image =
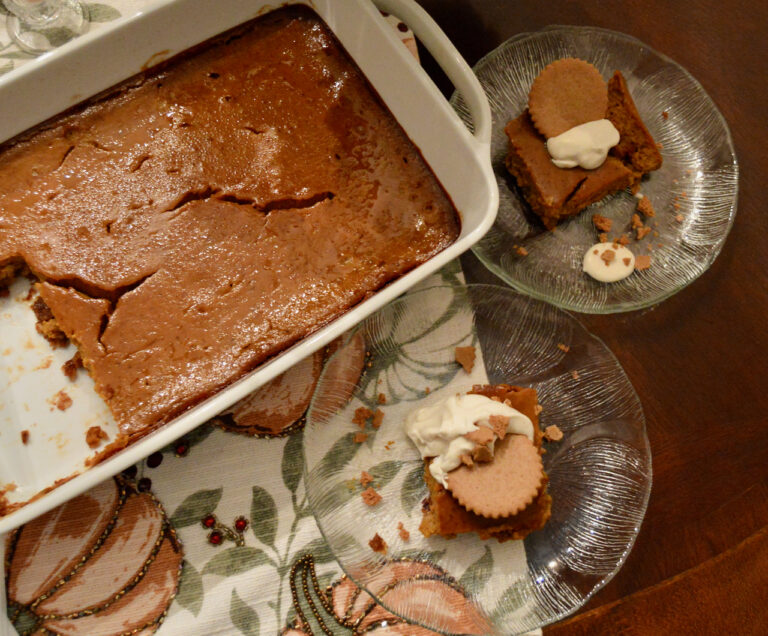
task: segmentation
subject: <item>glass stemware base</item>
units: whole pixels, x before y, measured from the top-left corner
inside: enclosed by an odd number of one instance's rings
[[[9,36],[23,51],[35,55],[39,55],[51,51],[88,29],[88,17],[85,7],[77,0],[62,0],[60,9],[55,18],[42,25],[34,25],[23,20],[13,14],[9,14],[6,25]]]

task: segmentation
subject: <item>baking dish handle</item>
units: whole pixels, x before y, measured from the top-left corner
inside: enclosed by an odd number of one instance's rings
[[[442,30],[426,11],[413,0],[373,0],[373,4],[380,10],[396,16],[410,27],[416,36],[434,58],[462,96],[468,107],[474,127],[474,136],[477,141],[486,146],[490,145],[491,127],[491,118],[490,107],[485,93],[476,76],[463,58]]]

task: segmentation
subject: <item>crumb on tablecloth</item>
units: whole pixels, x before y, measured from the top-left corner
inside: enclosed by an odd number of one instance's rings
[[[356,443],[362,443],[366,441],[368,436],[367,434],[362,432],[357,432],[359,433],[355,433],[353,440]]]
[[[30,434],[29,430],[26,430],[26,429],[21,431],[21,441],[24,445],[28,444],[29,440]]]
[[[372,424],[373,428],[376,429],[380,428],[384,418],[384,413],[380,409],[376,409],[373,413]]]
[[[354,414],[352,422],[356,424],[361,428],[365,428],[366,421],[372,417],[373,413],[370,409],[361,406],[354,410]]]
[[[571,348],[567,345],[563,343],[558,343],[557,346],[560,350],[566,353],[568,353],[570,349]]]
[[[366,505],[370,506],[375,506],[381,501],[382,497],[374,488],[369,486],[369,487],[362,491],[361,494],[363,500]]]
[[[410,533],[405,528],[402,522],[398,522],[398,533],[401,539],[405,542],[409,541],[410,537]]]
[[[372,481],[373,483],[373,478],[371,474],[366,471],[362,471],[361,473],[360,482],[361,486],[365,487],[368,486]]]
[[[460,364],[466,373],[471,373],[472,369],[473,369],[476,356],[475,348],[472,346],[455,347],[455,361]]]
[[[377,397],[377,402],[380,404],[386,404],[387,400],[386,395],[383,393],[379,393]]]
[[[379,553],[384,554],[387,552],[388,547],[386,543],[378,533],[376,533],[373,538],[369,541],[369,545],[372,550]]]

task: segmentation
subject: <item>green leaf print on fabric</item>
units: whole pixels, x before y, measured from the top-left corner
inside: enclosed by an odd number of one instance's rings
[[[335,470],[334,466],[347,464],[357,451],[360,446],[354,440],[354,433],[348,433],[341,437],[328,451],[325,455],[318,463],[315,469],[320,477],[326,477],[332,474]]]
[[[489,547],[485,545],[485,550],[483,555],[479,559],[469,566],[459,580],[459,584],[465,589],[478,590],[483,589],[492,574],[493,566],[493,556]]]
[[[241,599],[237,593],[236,589],[232,589],[229,614],[232,624],[243,634],[247,636],[258,636],[260,632],[260,626],[258,614]]]
[[[318,537],[309,543],[300,550],[300,552],[308,553],[312,555],[316,563],[323,564],[335,561],[335,558],[329,547],[323,537]]]
[[[84,3],[85,8],[87,9],[89,18],[91,22],[105,22],[112,21],[121,17],[121,12],[109,5],[98,3]]]
[[[273,498],[265,489],[259,486],[253,486],[250,515],[251,521],[251,527],[256,537],[264,544],[274,547],[274,542],[276,534],[278,521],[277,514],[277,508]]]
[[[527,585],[526,581],[522,581],[512,585],[503,593],[491,615],[491,619],[495,622],[502,622],[505,616],[519,609],[528,601],[528,596],[525,594]]]
[[[202,607],[204,592],[201,575],[188,560],[184,560],[179,587],[175,600],[180,606],[190,611],[194,616],[198,615]]]
[[[303,445],[303,431],[289,437],[284,448],[281,468],[283,481],[285,485],[291,492],[295,492],[301,479],[303,470],[302,443]]]
[[[258,548],[250,546],[236,546],[217,553],[207,562],[202,571],[202,575],[214,574],[225,577],[239,574],[264,564],[272,562],[268,555],[262,550]]]
[[[40,29],[38,32],[42,35],[47,38],[47,39],[53,47],[58,47],[71,40],[77,36],[77,34],[71,30],[65,27],[53,27],[51,28]]]
[[[424,482],[423,475],[424,468],[422,464],[417,464],[408,474],[403,481],[401,491],[401,504],[405,513],[410,513],[427,494],[426,486]]]
[[[382,462],[374,466],[368,471],[374,480],[374,486],[377,488],[381,488],[387,484],[393,479],[402,466],[403,462],[390,460]]]
[[[358,478],[339,482],[319,497],[317,504],[320,509],[335,509],[341,507],[354,497],[359,496],[363,489]],[[395,476],[402,466],[402,462],[392,461],[384,461],[367,470],[373,478],[373,487],[378,490],[384,488]]]
[[[194,525],[201,522],[202,518],[214,512],[222,496],[222,488],[210,490],[202,490],[188,496],[177,508],[170,519],[170,523],[177,529]]]

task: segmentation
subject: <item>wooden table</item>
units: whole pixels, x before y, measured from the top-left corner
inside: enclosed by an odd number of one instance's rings
[[[743,0],[702,0],[694,3],[659,0],[631,0],[610,3],[567,0],[420,0],[471,64],[512,35],[552,24],[594,25],[629,33],[679,62],[700,81],[728,121],[735,143],[741,172],[738,210],[735,223],[723,250],[711,268],[687,288],[654,308],[622,315],[577,317],[615,352],[643,402],[653,456],[654,482],[649,508],[634,549],[620,572],[577,615],[545,629],[545,635],[598,634],[768,633],[768,303],[768,71],[768,3]],[[463,259],[469,280],[488,282],[494,280],[471,255]],[[425,64],[446,94],[453,90],[432,63]]]

